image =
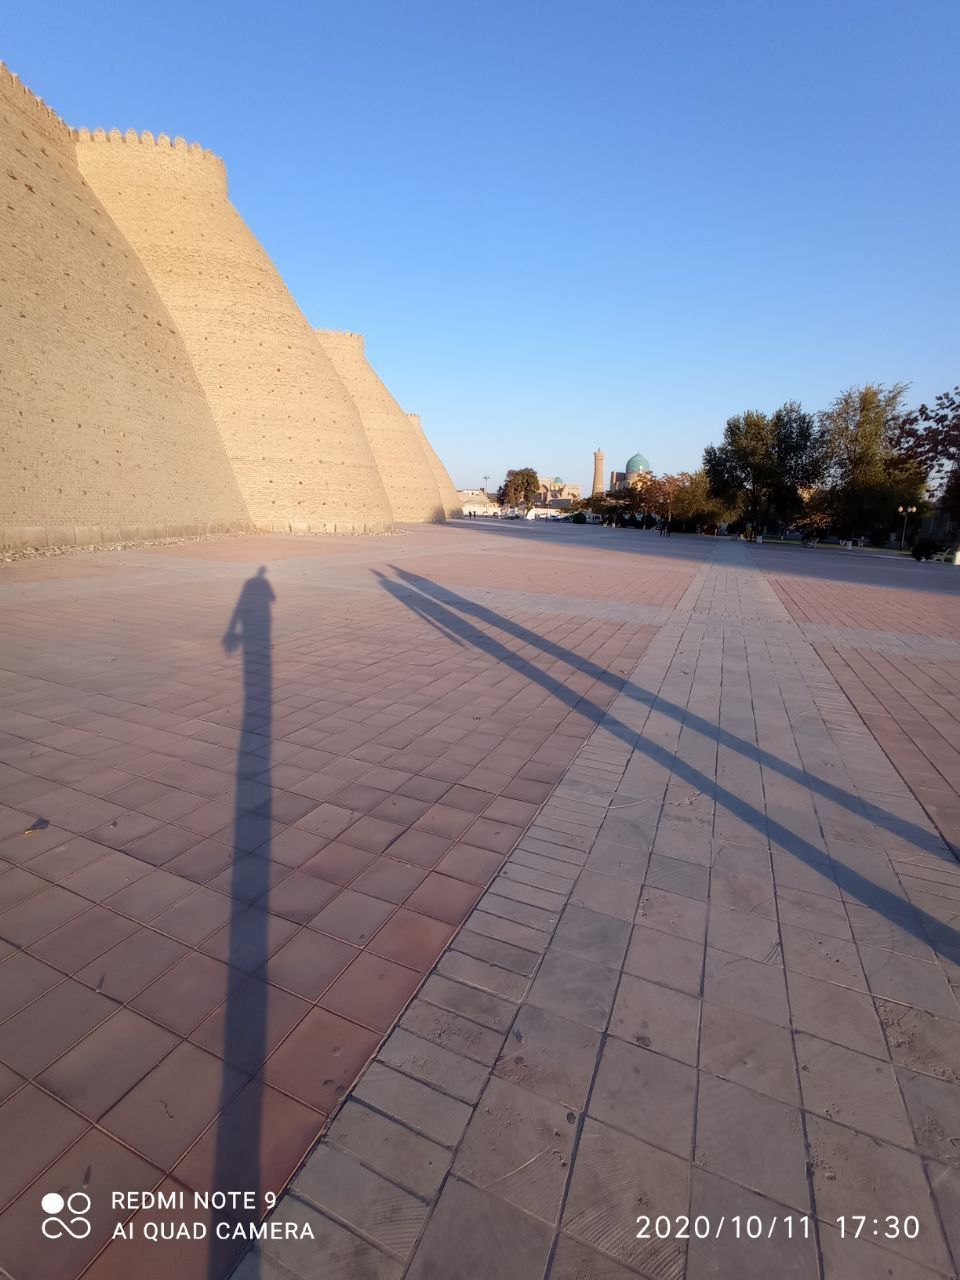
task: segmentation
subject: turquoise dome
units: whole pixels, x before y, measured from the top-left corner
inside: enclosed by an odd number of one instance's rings
[[[628,474],[640,472],[650,472],[651,468],[649,462],[642,454],[636,452],[627,462],[625,468],[625,473]]]

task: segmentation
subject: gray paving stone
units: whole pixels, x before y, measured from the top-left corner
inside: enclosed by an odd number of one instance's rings
[[[699,1238],[692,1229],[685,1280],[769,1280],[818,1280],[819,1273],[815,1228],[811,1221],[806,1229],[799,1214],[790,1215],[783,1205],[699,1169],[693,1169],[690,1215],[692,1223],[701,1215],[712,1227],[711,1235]],[[754,1215],[762,1226],[758,1238],[749,1238],[747,1220]],[[739,1236],[734,1223],[740,1223]]]
[[[723,1007],[727,1007],[787,1026],[789,1021],[784,971],[777,965],[763,963],[707,947],[703,989],[704,999]]]
[[[438,1007],[418,998],[406,1009],[400,1024],[407,1030],[456,1054],[462,1055],[489,1066],[493,1064],[501,1049],[503,1042],[503,1035],[452,1012]]]
[[[707,900],[710,874],[707,868],[685,860],[667,857],[654,853],[650,858],[645,884],[650,887],[705,901]]]
[[[960,1170],[955,1166],[943,1166],[931,1161],[925,1161],[925,1167],[948,1242],[953,1255],[955,1265],[960,1272]]]
[[[238,1267],[231,1274],[231,1280],[290,1280],[294,1273],[272,1258],[262,1253],[259,1248],[255,1248],[244,1256]],[[389,1266],[389,1260],[384,1260]]]
[[[558,874],[550,870],[529,866],[519,859],[515,860],[511,859],[504,865],[497,882],[505,880],[518,882],[528,886],[565,897],[569,892],[575,877],[576,868],[570,867],[567,874]],[[542,865],[547,859],[540,858],[539,860]],[[560,864],[561,868],[567,864]]]
[[[568,866],[573,870],[582,867],[586,860],[586,854],[583,850],[553,843],[547,838],[548,832],[541,828],[540,839],[531,835],[526,835],[518,848],[549,858],[562,865]]]
[[[496,895],[540,908],[549,912],[559,913],[566,904],[566,894],[548,891],[522,882],[517,879],[501,875],[492,883],[491,890]]]
[[[798,1032],[795,1040],[804,1108],[833,1120],[900,1145],[912,1146],[913,1135],[893,1069],[889,1064],[851,1049]]]
[[[634,928],[624,964],[625,972],[697,996],[701,991],[704,949],[703,945],[638,924]]]
[[[916,1263],[950,1274],[951,1264],[922,1163],[918,1156],[816,1116],[808,1116],[807,1123],[818,1217],[834,1222],[838,1217],[856,1214],[881,1220],[891,1213],[902,1215],[909,1213],[918,1217],[920,1231],[914,1240],[901,1239],[887,1241],[889,1251]]]
[[[529,978],[536,968],[541,954],[474,931],[470,928],[463,928],[452,943],[453,952],[457,952],[501,969],[507,970],[513,975]],[[503,979],[499,982],[509,982],[509,979]]]
[[[637,846],[626,845],[619,840],[613,841],[605,840],[602,834],[593,845],[584,865],[589,870],[633,881],[638,885],[642,885],[647,873],[650,856],[648,849]],[[652,845],[652,837],[643,843]]]
[[[553,1225],[557,1219],[576,1134],[578,1115],[567,1107],[494,1075],[488,1082],[458,1149],[453,1165],[454,1174]]]
[[[462,983],[466,983],[514,1002],[521,999],[528,986],[528,975],[520,974],[457,950],[447,950],[436,967],[436,973]]]
[[[516,1013],[516,1005],[505,998],[434,972],[427,980],[420,991],[421,998],[437,1006],[459,1014],[494,1031],[506,1032]]]
[[[381,1048],[378,1056],[379,1060],[431,1085],[456,1098],[468,1103],[475,1103],[483,1088],[488,1072],[484,1066],[416,1035],[402,1027],[397,1027]]]
[[[585,1246],[561,1232],[548,1274],[548,1280],[631,1280],[637,1273],[622,1266],[609,1257]]]
[[[674,1236],[659,1240],[651,1230],[651,1239],[637,1240],[637,1215],[648,1215],[653,1219],[662,1214],[673,1218],[686,1213],[689,1201],[689,1163],[587,1117],[576,1153],[562,1223],[564,1231],[584,1244],[660,1280],[682,1280],[686,1243]]]
[[[819,1228],[824,1280],[877,1280],[878,1276],[890,1280],[931,1280],[939,1274],[889,1251],[879,1243],[874,1243],[872,1236],[873,1228],[872,1219],[869,1227],[870,1239],[863,1234],[857,1239],[849,1227],[844,1236],[833,1223],[820,1223]],[[885,1224],[881,1223],[879,1231],[885,1230]]]
[[[480,1277],[496,1277],[500,1280],[530,1280],[543,1274],[552,1240],[552,1231],[547,1224],[525,1213],[498,1197],[451,1177],[445,1185],[407,1273],[407,1280],[474,1280]]]
[[[782,963],[779,927],[776,920],[765,915],[726,908],[711,899],[708,929],[708,943],[712,947],[766,963]]]
[[[898,1003],[878,999],[875,1003],[880,1020],[884,1028],[892,1059],[897,1065],[938,1077],[955,1084],[960,1084],[960,1024]]]
[[[640,898],[635,918],[637,923],[659,931],[669,933],[693,942],[703,942],[706,936],[707,914],[707,904],[698,900],[660,890],[645,887]]]
[[[547,952],[527,996],[529,1003],[599,1030],[606,1026],[615,994],[618,978],[617,971],[566,952],[550,948]]]
[[[870,989],[875,996],[900,1001],[939,1016],[955,1021],[960,1021],[960,1005],[938,965],[890,952],[880,948],[862,944],[859,948],[860,956]]]
[[[696,1081],[695,1069],[641,1047],[611,1037],[605,1041],[588,1107],[591,1116],[611,1126],[625,1130],[634,1136],[688,1160],[692,1148]]]
[[[469,927],[471,932],[535,952],[543,952],[549,940],[549,933],[482,910],[476,910],[470,914]]]
[[[625,973],[621,979],[610,1022],[610,1033],[619,1038],[695,1066],[697,1062],[697,1050],[700,1013],[700,1002],[696,998]]]
[[[294,1275],[300,1280],[355,1280],[358,1276],[366,1280],[399,1280],[403,1269],[399,1263],[298,1198],[288,1195],[281,1200],[271,1218],[272,1222],[310,1225],[314,1238],[267,1241],[259,1246],[258,1253],[279,1266],[276,1270],[277,1275]]]
[[[636,882],[602,874],[585,869],[579,875],[570,898],[571,905],[583,907],[629,922],[633,922],[640,891]]]
[[[783,925],[781,929],[783,948],[784,964],[787,969],[863,991],[868,989],[860,959],[859,949],[855,943],[795,926]]]
[[[374,1060],[368,1067],[355,1088],[353,1096],[443,1145],[454,1146],[458,1141],[469,1119],[470,1111],[465,1104],[402,1074]]]
[[[479,909],[488,914],[518,923],[549,934],[559,918],[559,912],[548,911],[500,896],[490,890],[478,904]]]
[[[328,1132],[326,1140],[355,1155],[367,1165],[422,1197],[429,1198],[437,1193],[452,1160],[451,1152],[400,1124],[350,1099],[341,1109]]]
[[[763,864],[769,861],[766,850],[758,850],[759,857],[755,863],[745,867],[740,864],[726,865],[714,865],[711,871],[710,886],[710,899],[712,904],[745,913],[774,918],[776,914],[774,886],[771,874]],[[732,846],[724,846],[728,852]]]
[[[495,1068],[496,1074],[558,1103],[579,1110],[584,1107],[599,1051],[600,1036],[597,1031],[529,1004],[521,1007]]]
[[[792,1039],[788,1030],[782,1026],[731,1008],[723,1008],[704,1000],[701,1016],[699,1064],[702,1070],[793,1105],[798,1105],[800,1100]]]
[[[736,1084],[703,1073],[698,1094],[695,1164],[708,1172],[720,1175],[802,1212],[807,1212],[810,1206],[806,1175],[806,1162],[799,1110]]]
[[[529,880],[517,869],[524,868],[536,873],[541,873],[549,878],[541,887],[553,888],[558,892],[565,893],[572,882],[576,880],[580,868],[574,863],[559,860],[551,856],[546,856],[528,849],[518,848],[511,856],[508,866],[512,869],[507,873],[512,875],[516,872],[516,878],[539,884],[539,879]],[[558,880],[562,883],[550,883],[550,880]]]
[[[367,1168],[356,1159],[322,1142],[309,1157],[292,1185],[295,1193],[355,1228],[403,1262],[409,1256],[427,1214],[427,1205]]]
[[[897,1074],[916,1137],[916,1145],[920,1150],[944,1163],[960,1167],[960,1085],[901,1068]]]
[[[888,1051],[872,1000],[868,994],[788,970],[787,983],[793,1021],[796,1028],[849,1048],[884,1059],[888,1058]]]
[[[620,969],[631,934],[631,926],[629,922],[574,905],[568,905],[563,913],[554,933],[551,945],[600,964]]]

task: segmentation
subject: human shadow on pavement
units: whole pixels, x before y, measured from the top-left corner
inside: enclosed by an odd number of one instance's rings
[[[242,978],[261,969],[268,959],[266,896],[269,888],[271,825],[271,740],[272,700],[271,609],[276,597],[262,565],[255,576],[245,581],[222,642],[227,653],[242,652],[243,711],[236,766],[230,924],[227,962],[231,969],[223,1032],[223,1076],[211,1191],[249,1190],[258,1192],[258,1214],[263,1207],[260,1161],[264,1086],[260,1074],[266,1055],[267,987],[263,981]],[[220,1280],[230,1266],[211,1239],[207,1280]],[[251,1078],[238,1096],[237,1088],[240,1071]]]
[[[960,933],[896,893],[848,866],[670,751],[623,723],[607,708],[590,701],[506,645],[494,632],[537,649],[553,661],[562,661],[632,699],[676,719],[685,725],[789,778],[830,801],[869,818],[877,826],[907,840],[916,839],[921,849],[931,849],[931,833],[868,802],[861,804],[837,786],[800,769],[681,706],[633,686],[608,670],[482,605],[473,602],[418,575],[390,566],[396,579],[374,570],[383,588],[406,607],[438,623],[537,684],[565,704],[607,730],[636,751],[663,766],[674,777],[715,798],[717,804],[760,835],[769,846],[792,856],[829,881],[836,883],[844,894],[885,918],[894,928],[909,934],[925,945],[960,955]]]

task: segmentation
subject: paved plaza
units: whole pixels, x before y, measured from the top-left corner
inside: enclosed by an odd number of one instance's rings
[[[879,555],[593,528],[464,521],[390,536],[328,539],[265,536],[19,562],[0,569],[0,1269],[13,1280],[297,1280],[706,1280],[932,1280],[959,1274],[960,1214],[960,570]],[[178,1215],[130,1210],[133,1239],[112,1239],[111,1191],[251,1189],[281,1197],[269,1221],[310,1227],[313,1239],[144,1242],[137,1223]],[[42,1240],[40,1196],[83,1189],[92,1201],[89,1236]]]

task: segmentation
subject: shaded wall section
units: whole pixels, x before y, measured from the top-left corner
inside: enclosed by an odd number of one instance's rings
[[[420,415],[408,412],[407,416],[423,444],[438,487],[446,519],[462,516],[462,508],[457,491],[443,463],[432,446],[422,427]]]
[[[0,545],[80,545],[247,528],[250,521],[208,405],[173,319],[133,251],[80,174],[71,129],[0,65],[0,504]]]
[[[328,330],[316,330],[316,335],[357,407],[396,521],[441,522],[445,519],[444,507],[422,432],[417,432],[407,416],[394,399],[365,356],[364,339],[360,334]]]
[[[390,506],[357,410],[330,361],[269,258],[228,199],[225,167],[220,159],[178,139],[173,144],[164,136],[78,131],[77,152],[80,169],[134,249],[173,316],[211,408],[244,500],[256,527],[272,530],[343,532],[382,531],[393,526]]]

